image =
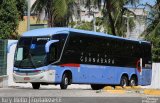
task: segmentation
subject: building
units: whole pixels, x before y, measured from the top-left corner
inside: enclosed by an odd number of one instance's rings
[[[98,8],[96,8],[92,7],[89,12],[88,8],[84,8],[86,7],[83,5],[81,6],[80,7],[80,21],[90,22],[91,21],[95,18],[93,17],[102,17],[102,14]],[[77,21],[76,18],[75,21]]]
[[[129,38],[138,39],[142,39],[141,35],[144,30],[145,30],[147,26],[146,21],[147,23],[147,18],[148,12],[143,8],[128,8],[130,11],[134,13],[135,17],[134,22],[135,22],[135,26],[133,30],[131,31],[129,37],[128,35]]]

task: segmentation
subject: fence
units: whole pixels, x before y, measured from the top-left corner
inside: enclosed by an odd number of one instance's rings
[[[0,38],[0,76],[8,74],[7,73],[7,40],[1,40]]]
[[[4,40],[0,39],[0,87],[7,87],[7,83],[8,84],[7,82],[8,80],[7,71],[7,50],[8,40]]]

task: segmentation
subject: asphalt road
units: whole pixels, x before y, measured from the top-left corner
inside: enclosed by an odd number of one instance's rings
[[[16,87],[4,88],[0,88],[0,103],[41,103],[160,103],[160,99],[159,97],[149,96],[139,93],[127,93],[123,94],[107,93],[106,91],[100,90],[102,91],[98,91],[90,90],[92,89],[88,86],[87,86],[80,88],[82,86],[75,88],[74,87],[76,86],[73,86],[66,90],[62,90],[58,87],[60,86],[43,86],[38,90],[34,90],[29,86],[27,87]],[[23,102],[23,98],[26,98],[26,102],[25,99]],[[49,101],[44,101],[46,100],[51,100]],[[16,101],[17,100],[19,101]]]

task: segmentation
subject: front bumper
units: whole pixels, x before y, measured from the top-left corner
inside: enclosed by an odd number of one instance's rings
[[[55,73],[56,75],[55,70],[47,70],[49,71],[40,72],[39,74],[33,75],[31,75],[27,74],[29,75],[24,74],[26,75],[21,75],[14,73],[13,74],[13,78],[14,82],[20,83],[35,82],[51,83],[53,83],[55,82]]]

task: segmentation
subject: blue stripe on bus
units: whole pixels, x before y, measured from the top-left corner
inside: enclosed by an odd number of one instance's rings
[[[142,69],[142,75],[140,74],[136,68],[121,67],[109,66],[101,66],[91,65],[81,64],[80,67],[75,67],[59,66],[51,65],[38,68],[34,69],[28,69],[14,68],[14,70],[27,71],[25,72],[29,71],[42,70],[46,70],[51,69],[56,71],[55,80],[55,84],[57,84],[61,83],[62,78],[63,74],[66,70],[70,70],[72,73],[72,78],[73,84],[107,84],[112,84],[116,85],[120,84],[121,75],[126,74],[129,76],[129,80],[133,74],[136,74],[138,77],[138,81],[139,85],[150,85],[151,81],[151,74],[152,69]]]
[[[87,65],[81,64],[80,67],[59,67],[61,66],[54,67],[54,70],[56,70],[56,83],[60,83],[62,79],[62,76],[65,70],[69,70],[73,73],[72,74],[73,79],[72,77],[73,84],[95,84],[112,84],[116,85],[120,84],[121,75],[126,74],[129,76],[129,80],[133,74],[136,74],[138,77],[138,81],[139,85],[149,85],[151,82],[151,70],[153,69],[143,69],[142,74],[141,76],[139,72],[138,72],[136,68],[119,67],[109,66],[101,66]]]

